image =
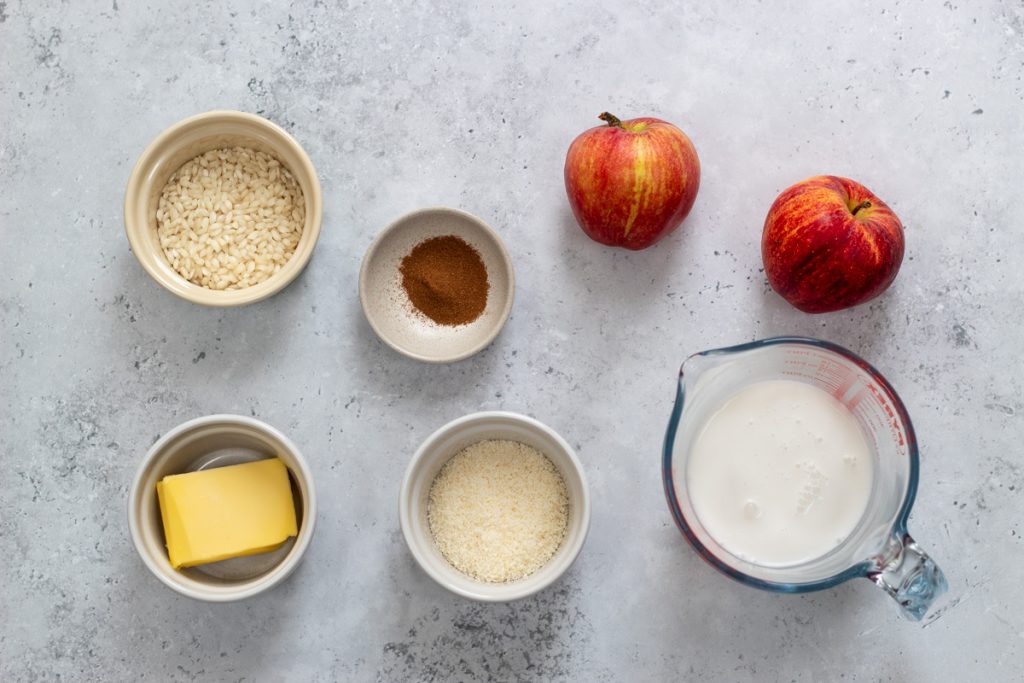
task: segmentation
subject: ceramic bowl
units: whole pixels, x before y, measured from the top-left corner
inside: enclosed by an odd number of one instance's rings
[[[291,136],[277,125],[256,115],[234,111],[211,111],[180,121],[161,133],[142,153],[130,176],[125,195],[124,214],[125,228],[132,251],[141,265],[154,280],[170,292],[191,302],[220,307],[244,305],[270,297],[291,283],[307,265],[319,236],[322,214],[322,194],[316,172],[307,154]],[[288,168],[302,189],[305,203],[305,223],[301,238],[292,257],[279,271],[259,284],[239,290],[213,290],[191,283],[176,272],[167,261],[157,235],[156,210],[160,194],[171,175],[186,162],[210,150],[242,145],[272,155]]]
[[[479,218],[463,211],[447,208],[426,208],[403,216],[382,231],[368,249],[363,259],[359,279],[359,293],[363,311],[371,327],[384,342],[400,353],[421,361],[439,363],[458,361],[477,353],[493,341],[509,318],[514,296],[514,275],[511,260],[499,235]],[[402,288],[399,265],[415,246],[426,239],[444,235],[455,235],[474,247],[481,256],[488,274],[489,290],[485,311],[475,321],[460,326],[444,326],[435,323],[416,311]]]
[[[226,602],[244,599],[268,590],[281,582],[295,569],[309,545],[315,528],[317,504],[312,476],[306,461],[293,443],[273,427],[252,418],[232,415],[212,415],[191,420],[173,429],[158,440],[145,456],[130,489],[128,515],[130,533],[136,549],[149,570],[167,586],[188,597],[211,602]],[[166,549],[156,485],[164,476],[259,460],[268,457],[279,457],[289,470],[298,526],[298,535],[276,551],[177,570],[171,566]]]
[[[434,432],[415,452],[405,472],[400,495],[400,525],[407,544],[415,560],[430,577],[454,593],[479,601],[502,602],[524,598],[544,589],[560,578],[578,556],[588,532],[590,517],[590,496],[581,464],[569,444],[549,427],[530,417],[510,412],[479,412],[454,420]],[[566,535],[560,547],[546,565],[527,577],[507,583],[490,583],[477,580],[461,572],[448,563],[437,547],[430,532],[427,514],[429,492],[434,478],[449,459],[471,444],[488,439],[514,440],[532,446],[547,456],[560,472],[566,484],[570,505]]]

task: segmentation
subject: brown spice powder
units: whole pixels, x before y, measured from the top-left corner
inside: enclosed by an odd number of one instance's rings
[[[473,247],[457,236],[447,235],[428,239],[418,244],[402,259],[399,270],[402,277],[402,286],[415,308],[432,320],[442,325],[453,326],[469,323],[477,319],[486,307],[489,285],[487,272],[480,254]]]

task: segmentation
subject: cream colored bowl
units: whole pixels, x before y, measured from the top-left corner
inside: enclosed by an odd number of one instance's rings
[[[167,586],[188,597],[211,602],[226,602],[244,599],[268,590],[281,582],[295,569],[309,545],[316,524],[317,502],[311,473],[305,460],[294,444],[273,427],[249,417],[229,415],[212,415],[188,421],[169,431],[152,446],[140,466],[129,492],[128,519],[131,537],[140,556],[150,571]],[[274,552],[232,559],[197,567],[176,570],[171,566],[166,549],[156,485],[164,476],[251,461],[270,457],[279,457],[288,469],[296,511],[298,535]]]
[[[419,210],[403,216],[391,224],[379,234],[364,255],[359,276],[359,293],[363,311],[371,327],[383,341],[397,351],[411,358],[432,363],[446,363],[464,359],[480,351],[494,340],[509,317],[514,297],[514,274],[511,260],[499,235],[479,218],[460,210],[438,207]],[[399,264],[420,241],[444,235],[455,235],[474,247],[484,262],[490,284],[485,310],[478,319],[464,325],[446,326],[435,324],[414,310],[400,283]]]
[[[279,126],[256,115],[234,111],[212,111],[180,121],[161,133],[144,151],[133,169],[126,189],[124,210],[125,228],[133,253],[150,276],[169,291],[191,302],[212,306],[238,306],[262,300],[278,292],[294,280],[308,263],[319,236],[322,216],[322,194],[316,172],[308,156],[295,140]],[[210,150],[233,146],[244,146],[272,155],[288,168],[301,188],[304,196],[306,217],[302,235],[293,255],[279,271],[259,284],[239,290],[213,290],[191,283],[176,272],[167,261],[157,235],[156,212],[159,197],[170,176],[186,162]]]
[[[500,602],[521,599],[540,591],[557,581],[576,559],[588,533],[591,509],[589,490],[581,464],[569,444],[550,428],[533,418],[510,412],[479,412],[454,420],[433,433],[417,450],[407,468],[401,487],[399,512],[401,529],[413,557],[430,577],[454,593],[479,601]],[[449,459],[471,444],[488,439],[506,439],[520,442],[535,448],[548,457],[562,475],[567,488],[570,506],[566,534],[561,546],[547,564],[529,576],[508,583],[490,583],[477,580],[461,572],[448,563],[434,542],[427,517],[428,497],[434,478]]]

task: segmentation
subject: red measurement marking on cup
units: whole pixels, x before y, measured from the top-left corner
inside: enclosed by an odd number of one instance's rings
[[[900,420],[885,393],[874,383],[869,383],[868,387],[884,412],[886,416],[888,425],[892,433],[893,437],[901,451],[905,451],[906,442]]]
[[[846,399],[843,404],[850,412],[855,413],[858,407],[864,399],[865,393],[862,391],[858,391]],[[844,392],[844,397],[847,392]]]
[[[845,403],[846,395],[856,382],[856,376],[848,367],[826,358],[821,358],[815,372],[815,378],[822,383],[828,392],[841,403]]]

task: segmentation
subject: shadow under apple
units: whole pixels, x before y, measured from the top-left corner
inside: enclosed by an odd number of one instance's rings
[[[600,244],[589,238],[579,226],[570,208],[566,204],[560,213],[558,226],[560,266],[550,274],[555,286],[565,292],[561,302],[567,310],[555,311],[556,315],[572,316],[581,311],[592,317],[597,316],[616,323],[631,321],[642,314],[642,310],[661,296],[682,267],[681,261],[692,249],[693,218],[687,220],[674,231],[647,249],[635,251]]]

